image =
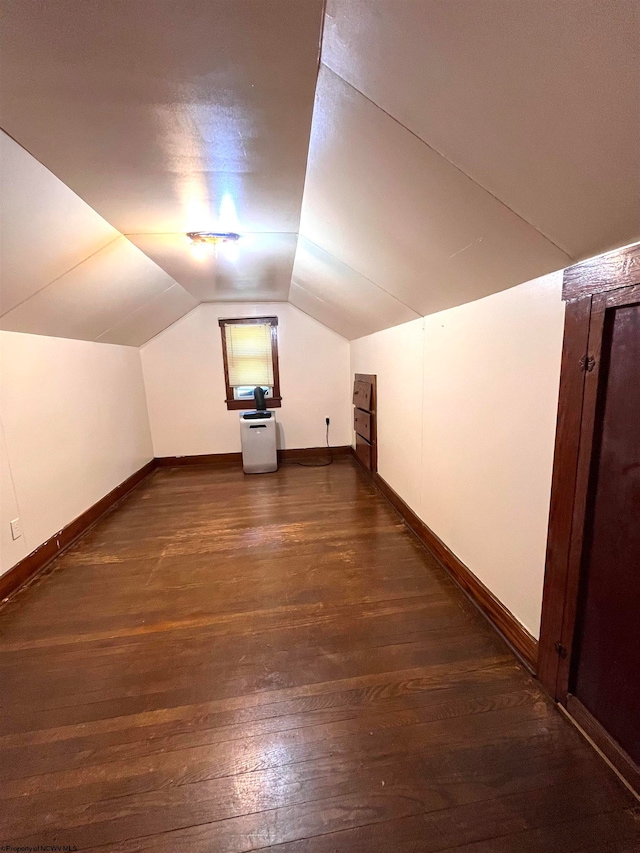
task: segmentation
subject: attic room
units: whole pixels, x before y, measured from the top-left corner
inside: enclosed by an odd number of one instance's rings
[[[0,842],[2,850],[227,853],[273,849],[274,853],[638,853],[640,846],[640,65],[640,4],[631,0],[7,0],[0,19]]]

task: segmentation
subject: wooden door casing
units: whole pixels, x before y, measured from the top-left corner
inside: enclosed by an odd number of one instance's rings
[[[579,700],[570,692],[575,656],[574,640],[576,631],[584,556],[584,536],[591,482],[594,433],[598,423],[598,395],[601,377],[602,338],[606,331],[607,312],[640,302],[640,244],[600,258],[603,271],[601,284],[598,279],[598,263],[590,261],[565,271],[564,296],[568,298],[566,315],[552,490],[541,630],[537,673],[540,681],[556,701],[583,710]],[[598,738],[598,724],[593,720],[591,736],[632,785],[638,785],[634,773],[637,766],[619,759],[613,739]]]
[[[640,287],[604,295],[594,312],[603,311],[605,318],[598,394],[580,573],[580,585],[573,639],[572,667],[569,678],[569,690],[593,715],[636,764],[640,763],[640,361],[640,291]]]
[[[570,685],[570,676],[573,657],[573,648],[583,563],[587,504],[589,497],[594,444],[594,435],[598,414],[598,401],[602,370],[602,349],[606,312],[611,309],[640,302],[640,285],[597,295],[592,298],[589,332],[588,358],[593,358],[593,367],[585,372],[578,455],[565,596],[560,642],[565,654],[558,655],[558,669],[554,697],[565,704]]]

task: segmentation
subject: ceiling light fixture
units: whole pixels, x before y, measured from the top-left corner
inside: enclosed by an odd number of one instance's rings
[[[203,244],[212,245],[217,245],[221,243],[236,242],[240,239],[240,234],[233,232],[189,232],[187,235],[193,245]]]
[[[223,244],[227,244],[234,253],[238,251],[235,245],[240,238],[240,234],[233,232],[202,232],[188,232],[186,236],[190,240],[192,252],[194,256],[197,260],[204,260],[212,249],[217,255],[217,246]]]

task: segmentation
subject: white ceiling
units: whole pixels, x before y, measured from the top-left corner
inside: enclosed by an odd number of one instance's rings
[[[131,2],[88,3],[84,0],[15,0],[6,10],[2,24],[2,127],[26,150],[4,136],[1,167],[11,194],[4,202],[3,219],[9,224],[4,236],[1,328],[138,345],[202,301],[288,299],[298,230],[320,46],[323,0],[138,0]],[[193,259],[185,234],[189,230],[239,230],[243,235],[242,249],[235,262],[221,253],[202,262]]]
[[[640,13],[639,0],[412,0],[404,3],[385,0],[328,0],[322,59],[329,68],[516,213],[573,258],[589,256],[637,239],[640,229]]]
[[[1,241],[0,264],[0,310],[3,314],[23,302],[57,278],[119,237],[119,233],[66,186],[4,133],[0,133],[0,237]]]
[[[259,233],[244,232],[240,244],[220,246],[216,253],[210,253],[201,259],[194,257],[184,233],[128,235],[131,241],[178,281],[199,301],[287,301],[291,280],[298,233],[277,232]]]
[[[423,316],[488,294],[567,264],[569,257],[509,209],[324,65],[319,76],[301,226],[302,234]]]
[[[232,197],[243,232],[297,232],[318,61],[322,0],[150,0],[91,2],[84,0],[13,0],[2,21],[2,121],[5,130],[123,234],[156,234],[211,229],[219,224],[221,202],[227,193]]]
[[[350,339],[492,293],[640,237],[639,25],[636,0],[447,0],[327,0],[319,76],[323,0],[146,0],[89,3],[84,0],[14,0],[7,4],[1,26],[2,125],[12,139],[0,133],[2,177],[2,328],[139,346],[202,301],[288,301]],[[199,262],[191,256],[186,230],[237,230],[243,235],[235,257],[225,249]]]
[[[297,307],[347,338],[352,339],[379,330],[382,317],[388,326],[397,325],[419,317],[418,313],[383,289],[300,234],[297,245],[294,275],[292,279],[289,300]]]
[[[110,225],[64,184],[9,137],[0,131],[0,312],[0,328],[8,330],[133,345],[142,344],[197,305],[198,300],[181,287],[161,268]]]

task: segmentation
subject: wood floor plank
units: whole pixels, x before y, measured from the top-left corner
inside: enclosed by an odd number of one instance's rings
[[[443,809],[429,810],[428,792],[399,790],[388,792],[363,790],[355,794],[333,797],[241,816],[155,835],[144,835],[122,842],[102,844],[84,848],[122,853],[143,852],[167,853],[178,850],[196,853],[213,850],[217,853],[238,853],[282,845],[291,840],[315,838],[351,830],[362,830],[353,834],[351,850],[384,850],[385,846],[371,847],[368,840],[383,838],[387,851],[395,843],[392,822],[404,822],[403,830],[410,838],[418,832],[422,835],[420,850],[437,852],[473,842],[520,832],[532,828],[545,828],[576,816],[599,814],[611,810],[611,788],[586,779],[582,784],[579,796],[574,788],[567,791],[564,784]],[[403,845],[390,849],[406,850]]]
[[[409,756],[399,761],[395,756],[355,767],[352,763],[327,759],[290,765],[284,775],[279,769],[263,770],[186,785],[165,787],[136,794],[104,798],[96,802],[83,799],[79,789],[67,798],[63,808],[57,806],[55,798],[42,793],[26,802],[20,798],[6,803],[5,834],[9,838],[77,828],[76,844],[83,832],[96,843],[96,832],[106,843],[155,832],[225,819],[229,817],[365,790],[403,791],[420,790],[433,809],[486,800],[512,793],[544,787],[550,781],[571,783],[594,773],[587,753],[562,750],[550,752],[531,744],[519,750],[519,755],[528,762],[529,773],[513,777],[508,771],[509,750],[494,749],[491,762],[483,761],[477,751],[453,750],[453,756]]]
[[[269,716],[251,723],[243,722],[216,725],[214,718],[208,727],[200,722],[196,729],[183,721],[139,730],[131,727],[101,734],[92,734],[58,741],[55,745],[49,742],[0,748],[0,780],[26,777],[79,766],[87,766],[207,745],[249,740],[287,732],[298,732],[308,742],[317,739],[360,731],[363,727],[372,730],[408,726],[505,709],[534,705],[537,697],[529,690],[521,689],[510,692],[490,694],[487,690],[480,698],[474,696],[435,705],[428,701],[424,705],[414,702],[412,708],[383,710],[383,703],[376,703],[377,711],[365,714],[348,708],[325,708],[288,715]]]
[[[200,703],[162,707],[138,714],[109,717],[46,728],[20,728],[15,732],[0,736],[0,748],[9,748],[114,732],[130,731],[142,738],[153,735],[153,728],[167,726],[192,727],[197,726],[207,728],[216,724],[240,723],[326,709],[365,709],[373,707],[383,710],[387,707],[403,709],[417,704],[440,703],[453,696],[470,694],[477,698],[486,697],[509,687],[521,687],[538,692],[531,682],[522,682],[521,676],[512,660],[482,665],[477,661],[430,668],[428,678],[422,668],[391,673],[383,682],[379,676],[358,677],[325,684],[304,685],[300,688],[259,693]],[[52,722],[50,713],[38,716],[41,722]]]
[[[291,681],[300,670],[308,674],[316,672],[320,681],[336,680],[360,673],[397,671],[423,665],[453,662],[477,657],[501,659],[493,638],[478,636],[471,627],[459,626],[456,632],[447,627],[426,637],[381,639],[376,643],[359,643],[355,638],[353,648],[333,649],[326,644],[319,646],[308,644],[282,648],[266,640],[260,650],[254,652],[249,648],[241,655],[230,649],[225,656],[223,649],[213,657],[208,654],[211,643],[205,643],[191,655],[177,653],[180,669],[169,673],[159,660],[152,660],[145,666],[141,654],[127,665],[127,674],[123,677],[121,660],[109,669],[96,664],[81,684],[66,669],[48,670],[38,683],[29,679],[23,668],[7,674],[5,683],[33,709],[58,707],[60,703],[51,698],[53,691],[66,697],[65,704],[81,703],[87,695],[87,701],[100,701],[152,692],[146,688],[149,683],[168,691],[191,685],[194,679],[216,679],[226,683],[231,672],[241,674],[243,678],[259,680],[266,670],[288,674]],[[13,699],[5,695],[0,700],[0,711],[9,710]]]
[[[331,724],[215,744],[215,762],[211,760],[212,745],[190,747],[124,758],[96,765],[84,764],[78,769],[69,769],[4,781],[0,795],[0,800],[29,795],[44,785],[59,790],[100,782],[120,785],[122,791],[147,790],[149,785],[183,784],[322,758],[348,756],[361,761],[378,760],[388,754],[409,755],[418,751],[447,751],[458,745],[490,745],[512,739],[534,738],[557,743],[559,731],[564,741],[576,747],[580,737],[576,732],[564,739],[564,723],[555,712],[541,719],[535,709],[508,708],[487,713],[411,725],[376,728],[373,720],[369,719],[367,729],[359,719],[349,724]]]
[[[273,475],[246,478],[239,469],[187,468],[159,470],[52,566],[51,571],[0,609],[0,842],[26,846],[74,844],[80,850],[232,853],[261,849],[292,853],[460,850],[469,853],[640,850],[640,823],[634,799],[558,712],[442,570],[400,523],[396,514],[345,458],[323,470],[286,465]]]
[[[481,840],[458,843],[455,837],[439,837],[435,842],[431,836],[434,826],[420,817],[389,821],[389,825],[377,824],[265,848],[273,853],[350,853],[356,849],[373,853],[387,853],[390,849],[409,853],[561,853],[638,853],[638,817],[631,808],[575,818],[565,821],[545,823],[519,831],[508,832],[496,836],[492,828],[487,829],[490,837]],[[466,826],[460,834],[472,835]]]

